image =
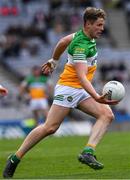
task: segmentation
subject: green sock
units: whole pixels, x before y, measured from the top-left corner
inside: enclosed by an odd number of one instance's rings
[[[14,154],[10,156],[9,159],[10,159],[15,163],[19,163],[20,161],[20,159]]]
[[[94,148],[88,146],[84,148],[83,152],[89,153],[94,155],[95,150],[94,149]]]

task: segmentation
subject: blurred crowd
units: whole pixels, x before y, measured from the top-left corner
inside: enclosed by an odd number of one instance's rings
[[[42,1],[38,0],[37,1],[31,0],[18,0],[20,1],[12,0],[14,1],[6,0],[0,2],[0,6],[1,10],[0,13],[1,17],[4,16],[6,23],[6,18],[14,16],[18,20],[14,23],[9,24],[3,33],[1,33],[0,40],[0,46],[2,50],[1,54],[3,59],[10,56],[17,57],[23,53],[27,53],[32,55],[34,54],[38,54],[39,47],[38,43],[32,43],[31,39],[37,39],[41,42],[43,46],[50,45],[54,45],[60,37],[64,36],[68,33],[74,32],[80,28],[82,20],[82,12],[86,7],[90,6],[103,7],[103,2],[99,0],[71,0],[73,1],[65,0],[51,0],[47,1],[47,0]],[[111,37],[109,31],[109,27],[106,25],[104,32],[104,37],[110,39]],[[20,20],[19,16],[23,17],[23,22],[19,22]],[[40,4],[37,9],[35,6]],[[26,19],[29,19],[29,22],[26,22]],[[15,9],[15,11],[11,9]],[[31,10],[32,7],[32,12]]]
[[[99,69],[100,74],[100,78],[103,82],[107,82],[111,80],[114,80],[119,81],[123,83],[124,82],[130,82],[130,76],[129,69],[128,69],[126,64],[125,63],[121,61],[122,62],[117,63],[119,64],[110,63],[106,65],[107,64],[101,64],[100,68]]]
[[[54,46],[58,39],[68,33],[74,32],[80,28],[82,20],[82,12],[85,8],[89,6],[93,6],[101,8],[122,8],[126,15],[126,19],[129,29],[130,27],[130,1],[128,0],[87,0],[70,0],[72,1],[66,0],[43,0],[45,1],[39,0],[36,1],[32,0],[18,0],[20,1],[12,0],[0,0],[0,18],[5,18],[5,25],[6,21],[10,16],[16,18],[15,23],[10,23],[0,35],[0,39],[1,57],[6,58],[11,56],[14,57],[18,57],[24,54],[34,55],[38,55],[40,47],[39,42],[44,46]],[[102,38],[106,39],[108,44],[116,46],[116,43],[110,32],[108,23],[106,23],[105,29]],[[23,20],[21,21],[20,16]],[[7,23],[8,25],[8,20]],[[33,38],[33,43],[32,41]]]

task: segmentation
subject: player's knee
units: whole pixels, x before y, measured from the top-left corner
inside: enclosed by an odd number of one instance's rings
[[[105,118],[108,122],[112,122],[114,119],[114,115],[112,111],[110,110],[105,110],[103,116],[104,114]]]
[[[50,135],[55,133],[57,129],[58,128],[52,127],[51,126],[48,130],[48,132]]]
[[[46,134],[49,135],[54,134],[58,128],[58,127],[53,125],[49,126],[46,125],[45,127],[46,131]]]

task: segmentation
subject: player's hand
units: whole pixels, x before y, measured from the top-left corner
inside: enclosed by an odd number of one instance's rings
[[[58,64],[58,61],[53,59],[49,59],[47,62],[42,65],[42,70],[43,74],[49,75],[50,74],[55,70]]]
[[[48,75],[52,73],[54,69],[52,68],[51,67],[51,63],[49,62],[47,62],[43,64],[42,67],[42,73]]]
[[[0,95],[2,96],[6,96],[8,94],[8,90],[1,85],[0,86]]]
[[[99,96],[101,95],[97,95],[97,98],[95,98],[96,101],[103,104],[114,105],[118,104],[120,102],[116,100],[109,100],[106,98],[107,94],[105,94],[103,95]]]

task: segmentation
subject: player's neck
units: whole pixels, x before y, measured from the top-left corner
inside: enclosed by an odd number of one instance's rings
[[[83,31],[86,36],[91,39],[93,39],[93,37],[91,37],[90,33],[86,30],[83,28]]]

